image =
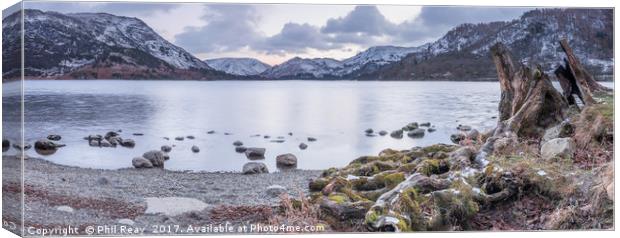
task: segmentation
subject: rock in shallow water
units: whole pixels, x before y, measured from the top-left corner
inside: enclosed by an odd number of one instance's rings
[[[420,138],[424,136],[425,134],[425,129],[417,128],[419,129],[414,129],[408,132],[407,134],[409,137],[416,138]]]
[[[2,144],[2,152],[5,152],[9,150],[10,148],[10,141],[5,139],[3,139]]]
[[[382,131],[378,131],[380,132],[378,133],[380,136],[384,136],[388,134],[388,132],[384,130],[380,130]]]
[[[166,153],[171,151],[172,149],[172,147],[168,145],[164,145],[162,146],[161,147],[161,151],[166,152]]]
[[[299,146],[299,147],[301,150],[305,150],[308,146],[308,145],[304,143],[300,143]]]
[[[61,140],[62,137],[59,135],[48,135],[47,138],[48,140],[57,141]]]
[[[265,148],[261,148],[251,147],[246,149],[245,153],[248,158],[259,157],[264,157],[266,150]]]
[[[247,163],[243,166],[242,173],[247,175],[248,174],[254,174],[265,173],[269,173],[267,166],[263,163],[259,162],[251,162]]]
[[[318,141],[317,140],[317,139],[313,137],[309,137],[306,139],[310,142]]]
[[[120,145],[124,147],[131,148],[135,147],[136,144],[134,140],[130,139],[123,139],[120,143]]]
[[[157,150],[154,150],[144,153],[142,157],[150,161],[153,167],[163,168],[164,167],[165,155],[162,151]]]
[[[142,157],[136,157],[132,159],[132,165],[136,168],[153,168],[153,167],[152,163],[148,160]]]
[[[393,131],[390,134],[391,137],[394,138],[399,139],[403,138],[403,130],[401,129]]]
[[[200,151],[199,147],[195,145],[191,147],[192,152],[197,153]]]
[[[235,149],[236,152],[241,153],[242,153],[246,152],[247,148],[243,146],[236,146]]]
[[[287,154],[278,155],[276,158],[276,164],[280,166],[284,166],[289,167],[298,165],[297,164],[297,159],[295,155],[289,153]]]
[[[244,144],[240,141],[234,141],[233,144],[235,146],[241,146]]]

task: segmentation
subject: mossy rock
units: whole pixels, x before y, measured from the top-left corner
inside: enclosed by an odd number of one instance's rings
[[[421,161],[419,165],[417,167],[416,171],[423,174],[427,176],[429,176],[433,174],[441,174],[449,171],[450,166],[447,160],[433,159],[428,159]]]
[[[432,153],[442,152],[449,153],[457,149],[459,147],[455,145],[450,145],[439,143],[440,144],[436,144],[422,148],[422,150],[425,154]]]
[[[329,200],[334,202],[338,204],[342,204],[350,201],[349,197],[342,193],[332,193],[327,197]]]
[[[311,180],[309,183],[309,190],[313,192],[320,191],[327,185],[329,181],[327,179],[323,178],[316,178],[318,179]]]
[[[397,172],[399,173],[394,173],[384,176],[384,181],[385,187],[389,188],[393,188],[394,187],[398,184],[405,180],[405,174],[401,172]]]
[[[333,167],[323,171],[321,175],[321,177],[329,177],[334,175],[334,174],[338,172],[338,169]]]

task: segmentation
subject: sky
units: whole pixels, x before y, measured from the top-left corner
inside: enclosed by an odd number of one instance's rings
[[[293,57],[314,58],[328,57],[338,59],[348,58],[372,46],[384,45],[407,46],[417,46],[436,40],[452,28],[463,23],[476,23],[517,19],[522,13],[532,9],[522,8],[488,7],[451,7],[376,5],[319,5],[285,4],[229,4],[183,3],[77,2],[26,2],[24,7],[64,13],[87,12],[104,12],[121,16],[136,17],[142,20],[165,39],[183,48],[202,60],[207,59],[225,57],[247,57],[256,58],[271,65],[279,64]]]

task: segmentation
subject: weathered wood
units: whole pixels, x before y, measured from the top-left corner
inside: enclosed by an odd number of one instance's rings
[[[567,101],[569,105],[576,105],[576,100],[573,95],[577,95],[582,102],[584,102],[584,100],[575,79],[572,74],[568,69],[568,65],[565,66],[559,65],[554,72],[558,80],[563,91],[563,95]]]
[[[565,52],[566,56],[565,62],[566,64],[565,68],[572,76],[576,82],[576,85],[581,95],[582,100],[586,106],[596,103],[592,96],[592,92],[603,91],[610,91],[610,89],[603,86],[596,81],[592,75],[586,70],[577,58],[570,47],[566,39],[562,39],[560,43],[562,50]],[[568,79],[571,80],[570,76]]]
[[[568,105],[564,98],[553,86],[549,78],[539,66],[535,70],[521,64],[517,68],[513,62],[510,53],[502,43],[498,43],[491,48],[491,53],[497,69],[502,96],[499,105],[499,119],[498,126],[495,131],[494,135],[499,136],[513,133],[520,137],[540,138],[544,132],[544,130],[562,121],[565,116],[565,111]]]

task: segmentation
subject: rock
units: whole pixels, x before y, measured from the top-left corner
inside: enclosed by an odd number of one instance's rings
[[[99,141],[103,139],[104,138],[100,135],[90,135],[86,137],[83,138],[86,140],[90,141],[95,140]]]
[[[175,137],[175,140],[179,141],[183,141],[184,139],[184,137],[178,136],[180,137]]]
[[[247,175],[248,174],[254,174],[265,173],[269,173],[267,166],[263,163],[259,162],[251,162],[247,163],[243,166],[242,173]]]
[[[271,197],[278,197],[283,194],[286,193],[287,193],[287,189],[285,187],[278,185],[272,185],[266,188],[266,194]]]
[[[368,137],[374,137],[377,135],[375,134],[371,134],[373,133],[369,134],[364,134]]]
[[[136,157],[132,159],[132,165],[136,168],[153,168],[153,165],[149,160],[142,157]]]
[[[423,127],[430,127],[431,125],[431,123],[429,122],[423,122],[425,123],[421,123],[420,126]]]
[[[148,160],[152,163],[153,167],[157,167],[162,168],[164,167],[165,155],[162,151],[156,150],[151,150],[153,151],[149,151],[143,154],[143,158],[147,159]]]
[[[542,145],[541,150],[541,155],[543,159],[548,160],[559,157],[566,159],[572,159],[574,154],[576,150],[576,144],[572,138],[557,138],[548,141]]]
[[[35,149],[47,150],[51,150],[56,149],[60,147],[64,147],[66,145],[62,144],[57,144],[51,141],[45,140],[46,139],[41,139],[35,142]]]
[[[295,155],[289,153],[287,154],[278,155],[276,158],[276,163],[277,165],[289,167],[298,165],[297,164],[297,159]]]
[[[3,139],[2,144],[2,152],[5,152],[9,150],[10,148],[10,141],[5,139]]]
[[[109,132],[105,134],[104,138],[106,139],[110,139],[108,138],[119,136],[119,134],[117,132],[113,131],[109,131]]]
[[[208,134],[213,134],[216,132],[213,130],[211,130],[206,133]]]
[[[58,149],[57,148],[65,146],[64,144],[55,144],[54,142],[46,140],[47,139],[41,139],[36,141],[34,145],[35,149],[39,154],[44,155],[49,155],[54,153]]]
[[[226,132],[225,131],[224,135],[232,135],[232,133]]]
[[[170,157],[168,153],[164,153],[164,161],[166,161],[170,159]]]
[[[407,136],[414,138],[419,138],[424,136],[425,134],[425,129],[417,128],[412,130],[407,133]]]
[[[431,127],[426,130],[429,132],[434,132],[437,130],[433,127]]]
[[[403,130],[401,129],[393,131],[390,134],[391,137],[394,138],[399,139],[403,138]]]
[[[200,151],[199,147],[195,145],[194,144],[191,148],[192,152],[197,153]]]
[[[366,129],[365,132],[367,134],[371,134],[375,131],[373,129],[369,128],[370,129]]]
[[[161,147],[161,151],[166,152],[166,153],[171,151],[172,149],[172,147],[168,145],[164,145],[162,146]]]
[[[22,144],[15,143],[11,146],[16,149],[22,151],[26,151],[30,149],[31,147],[32,149],[32,145],[28,143]]]
[[[74,209],[68,206],[60,206],[56,208],[56,210],[69,213],[73,213],[74,211]]]
[[[301,150],[305,150],[308,146],[308,145],[304,143],[300,143],[299,146],[299,147]]]
[[[563,122],[557,125],[546,130],[542,138],[542,143],[546,142],[553,139],[558,138],[570,137],[573,134],[574,130],[573,126],[571,123],[567,121],[563,121]]]
[[[275,138],[279,139],[284,139],[286,137],[282,136],[279,136]]]
[[[317,139],[313,137],[309,137],[306,139],[310,142],[318,141],[317,140]]]
[[[247,148],[243,146],[236,146],[235,149],[235,151],[239,153],[243,153],[247,151]]]
[[[414,130],[419,128],[419,126],[417,122],[413,122],[411,123],[410,123],[403,128],[408,131]]]
[[[282,139],[278,139],[276,140],[270,140],[271,143],[283,143],[286,141]]]
[[[459,124],[456,129],[462,131],[468,131],[472,129],[471,126],[465,125],[463,125]]]
[[[101,185],[105,185],[109,184],[109,180],[108,179],[104,177],[100,177],[97,181],[97,184]]]
[[[378,131],[380,132],[378,133],[380,136],[384,136],[388,134],[388,132],[384,130],[380,130],[382,131]]]
[[[120,145],[124,147],[132,148],[135,147],[136,144],[134,140],[130,139],[123,139],[125,140],[121,140]]]
[[[241,146],[244,144],[240,141],[234,141],[233,144],[235,146]]]
[[[293,136],[293,133],[291,132],[288,133],[289,136]]]
[[[112,144],[109,142],[105,140],[103,140],[99,142],[99,146],[104,147],[112,147]]]
[[[468,138],[473,140],[477,140],[480,134],[478,130],[474,129],[473,129],[467,133],[466,136]]]
[[[169,137],[163,137],[163,139],[167,140],[171,140],[170,139]]]
[[[57,141],[61,140],[61,136],[59,135],[48,135],[47,138],[48,140]]]
[[[254,135],[249,136],[251,137],[259,137],[262,135],[258,134],[254,134]]]
[[[271,137],[268,135],[264,135],[263,137],[264,139],[268,139]]]
[[[105,139],[111,144],[111,145],[115,147],[117,145],[121,144],[122,140],[122,138],[117,136],[113,136],[115,137],[109,137]]]
[[[266,150],[267,149],[263,148],[249,147],[251,148],[247,148],[245,152],[246,157],[250,158],[251,159],[264,158],[264,157]]]
[[[455,133],[457,134],[453,134],[450,136],[450,140],[454,143],[457,144],[461,143],[459,142],[463,140],[466,138],[466,135],[463,133]]]
[[[138,136],[142,136],[145,134],[141,133],[134,133],[131,135]]]
[[[119,224],[131,226],[132,226],[136,223],[133,220],[129,219],[120,219],[116,222]]]
[[[209,205],[200,200],[194,198],[184,197],[145,197],[146,206],[146,210],[143,212],[146,214],[158,214],[163,215],[166,217],[171,217],[178,216],[182,214],[187,213],[194,211],[201,211],[207,208]],[[173,219],[171,221],[178,224],[178,222]]]
[[[89,143],[90,146],[95,147],[100,147],[100,141],[96,140],[90,140]]]
[[[191,135],[185,137],[188,139],[195,139],[195,136]]]

